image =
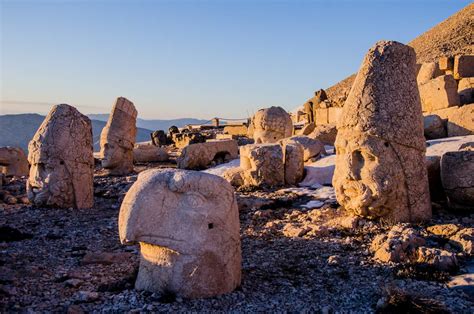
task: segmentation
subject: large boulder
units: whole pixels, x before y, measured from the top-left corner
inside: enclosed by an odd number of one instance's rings
[[[53,107],[31,140],[28,147],[29,152],[28,159],[31,166],[27,183],[27,195],[31,202],[37,206],[47,206],[63,208],[90,208],[93,204],[93,177],[94,165],[91,120],[71,106],[63,104]]]
[[[320,158],[322,154],[326,154],[325,150],[324,145],[320,140],[312,138],[308,136],[292,136],[292,137],[282,140],[283,144],[290,142],[295,142],[300,144],[303,148],[304,153],[303,158],[305,162],[311,160],[316,160]]]
[[[468,104],[470,105],[465,105],[458,108],[452,113],[448,119],[447,126],[447,132],[449,137],[468,135],[474,134],[474,104]]]
[[[101,148],[100,157],[102,160],[102,166],[112,175],[127,175],[133,171],[133,151],[137,129],[136,126],[137,111],[133,103],[123,97],[118,97],[113,107],[107,123],[101,132],[100,143]]]
[[[140,173],[137,180],[126,194],[121,207],[119,217],[119,236],[123,244],[140,243],[140,263],[135,289],[161,293],[171,293],[181,297],[190,298],[210,297],[231,292],[241,284],[241,261],[240,232],[238,209],[232,186],[223,179],[217,176],[200,172],[180,170],[164,170],[152,169]]]
[[[455,152],[448,152],[443,155],[441,159],[441,181],[447,196],[449,207],[463,209],[474,209],[474,151],[459,151]]]
[[[447,136],[447,134],[445,124],[441,118],[437,115],[433,114],[432,115],[428,115],[424,117],[424,134],[427,140],[428,139],[434,139],[443,138]]]
[[[256,186],[265,186],[263,185],[274,186],[283,185],[285,181],[285,177],[283,153],[282,146],[278,144],[251,144],[240,147],[240,166],[243,172],[242,173],[243,181],[245,185]]]
[[[312,133],[308,135],[309,137],[315,139],[320,140],[323,144],[328,145],[334,146],[335,141],[337,133],[337,128],[335,124],[325,124],[327,125],[322,125],[316,126]]]
[[[415,72],[416,55],[413,48],[393,41],[381,41],[371,48],[365,57],[343,109],[342,117],[338,124],[338,132],[335,145],[336,149],[336,167],[333,179],[333,184],[339,204],[354,214],[371,218],[380,218],[391,223],[398,222],[409,222],[427,220],[431,218],[431,207],[427,171],[425,165],[425,141],[423,133],[423,119]]]
[[[423,84],[439,76],[443,75],[443,72],[441,71],[437,62],[428,62],[430,63],[425,63],[421,64],[420,69],[418,72],[417,77],[417,83],[419,84]]]
[[[464,78],[458,81],[458,93],[460,97],[461,104],[467,104],[474,103],[474,77],[470,77],[468,78]]]
[[[238,154],[239,150],[237,142],[234,140],[208,140],[207,142],[203,143],[190,144],[183,149],[177,160],[177,167],[183,169],[204,169],[211,165],[219,163],[223,163],[232,159],[238,158]]]
[[[289,114],[281,107],[269,107],[271,108],[259,109],[252,119],[252,129],[251,131],[256,144],[263,143],[275,143],[284,138],[292,136],[293,130],[293,125]]]
[[[303,178],[304,170],[304,164],[303,160],[304,154],[304,150],[303,146],[299,143],[295,141],[290,141],[284,144],[283,143],[284,161],[284,175],[285,183],[289,185],[295,185],[300,182]]]
[[[29,165],[27,157],[21,148],[12,147],[6,146],[8,147],[0,147],[0,172],[6,176],[27,176],[29,172]]]
[[[460,100],[459,95],[457,91],[457,84],[452,75],[443,75],[429,81],[423,84],[419,85],[419,91],[423,112],[432,112],[436,110],[443,109],[454,106],[460,105]]]

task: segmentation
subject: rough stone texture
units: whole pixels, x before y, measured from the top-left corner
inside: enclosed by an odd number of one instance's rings
[[[445,120],[449,120],[457,111],[460,107],[458,106],[453,106],[455,107],[444,108],[446,109],[434,110],[434,111],[430,113],[426,112],[422,114],[424,114],[424,116],[432,114],[434,114],[438,115],[441,119]]]
[[[177,148],[183,148],[189,145],[199,143],[203,143],[207,140],[206,139],[202,134],[198,133],[173,133],[172,138],[173,143],[174,143]]]
[[[455,234],[459,231],[459,227],[457,225],[453,224],[441,224],[437,225],[434,225],[427,228],[427,231],[435,235],[447,237],[451,236]]]
[[[303,127],[299,133],[299,134],[303,135],[307,135],[311,133],[315,130],[316,126],[314,123],[314,122],[307,124]]]
[[[335,141],[337,133],[337,128],[335,124],[328,124],[326,125],[316,126],[315,130],[310,134],[308,136],[311,138],[320,140],[323,144],[334,146]]]
[[[402,222],[426,220],[431,218],[431,207],[427,173],[425,165],[425,143],[420,101],[416,83],[415,70],[415,54],[412,48],[393,41],[381,41],[371,48],[365,58],[344,107],[342,119],[338,125],[338,132],[336,140],[336,167],[333,181],[338,201],[344,207],[355,214],[372,218],[382,218],[390,222]]]
[[[166,161],[170,158],[165,148],[159,146],[155,146],[152,142],[142,142],[140,143],[136,143],[133,150],[133,158],[135,163],[157,162],[161,162]]]
[[[21,148],[12,147],[6,146],[8,147],[0,147],[0,172],[6,176],[27,176],[29,172],[29,165],[27,157]]]
[[[406,225],[396,225],[387,233],[376,236],[372,242],[371,249],[374,253],[374,258],[383,262],[405,262],[410,260],[415,253],[417,248],[425,244],[425,241],[416,230]]]
[[[308,123],[314,123],[314,116],[313,105],[312,101],[307,101],[303,106],[303,112],[305,113],[306,117],[307,124]]]
[[[314,110],[315,114],[315,124],[318,125],[324,125],[329,123],[328,117],[329,111],[326,107],[326,109],[324,109],[319,108]]]
[[[293,132],[293,125],[289,115],[282,107],[269,107],[271,108],[259,109],[252,119],[253,131],[253,137],[256,143],[275,143],[284,138],[291,136]]]
[[[437,62],[427,62],[429,63],[425,63],[421,64],[420,70],[418,72],[417,77],[417,81],[418,85],[426,83],[431,80],[439,76],[443,75],[443,72],[441,71]]]
[[[450,244],[458,248],[466,253],[471,255],[474,254],[474,228],[464,228],[458,232],[450,238]]]
[[[454,61],[454,69],[453,67],[454,78],[459,80],[460,78],[474,77],[474,55],[457,55],[459,56],[455,56]]]
[[[242,124],[243,125],[228,125],[224,126],[224,128],[223,133],[226,134],[243,136],[247,135],[248,130],[247,126]]]
[[[448,152],[443,155],[441,159],[441,180],[447,196],[450,207],[457,208],[465,208],[474,209],[474,151],[458,151],[456,152]]]
[[[453,111],[448,119],[447,125],[447,129],[448,137],[470,135],[474,134],[474,104],[465,105],[460,107]]]
[[[223,173],[222,177],[232,185],[238,187],[244,185],[243,176],[243,170],[239,167],[235,167],[237,168],[232,168],[228,170]]]
[[[188,298],[212,297],[233,291],[241,283],[241,255],[238,208],[233,189],[230,184],[220,177],[206,173],[180,170],[152,170],[141,172],[137,180],[126,194],[120,210],[119,219],[119,231],[120,239],[123,244],[140,243],[140,266],[135,285],[136,289],[154,292],[169,293]]]
[[[464,78],[458,81],[458,93],[460,97],[461,104],[467,104],[474,103],[474,77],[469,77],[471,78]]]
[[[168,138],[166,134],[163,130],[158,130],[151,133],[151,137],[153,145],[158,146],[165,146],[170,144],[168,140]]]
[[[328,109],[328,124],[337,124],[341,116],[342,112],[342,107],[331,107],[329,108]]]
[[[289,138],[281,141],[284,144],[290,142],[294,142],[298,143],[303,147],[304,153],[304,158],[303,156],[305,162],[311,159],[316,160],[320,158],[322,154],[326,154],[325,150],[324,145],[320,140],[312,138],[308,136],[293,136]]]
[[[418,263],[430,265],[439,270],[448,271],[456,268],[458,264],[457,259],[455,253],[440,249],[436,248],[418,247],[416,253],[416,263]]]
[[[30,142],[28,148],[29,152],[28,160],[31,165],[27,187],[28,199],[37,206],[46,206],[64,208],[90,208],[93,204],[93,177],[94,165],[91,120],[71,106],[65,104],[61,104],[53,107]]]
[[[222,163],[238,157],[239,149],[236,140],[210,140],[204,143],[198,143],[189,145],[184,148],[177,160],[177,167],[183,169],[203,169],[214,163]]]
[[[457,90],[457,84],[452,75],[444,75],[438,77],[418,86],[421,100],[422,108],[423,112],[432,112],[437,110],[460,105],[460,99]]]
[[[278,144],[251,144],[240,147],[240,166],[243,171],[243,177],[244,185],[257,186],[261,186],[265,185],[272,186],[283,185],[285,181],[284,174],[284,164],[282,147]]]
[[[437,115],[432,114],[434,115],[428,115],[424,117],[424,134],[426,139],[434,139],[443,138],[447,136],[447,132],[446,129],[445,124],[441,118]]]
[[[444,56],[439,58],[439,69],[443,71],[453,71],[454,67],[454,57],[450,57]]]
[[[304,161],[303,163],[304,150],[302,145],[296,141],[290,141],[283,144],[284,160],[284,175],[285,183],[289,185],[295,185],[300,182],[303,178],[304,170]]]
[[[133,172],[133,151],[137,129],[136,126],[137,111],[133,103],[123,97],[118,97],[115,103],[106,125],[101,133],[100,142],[101,149],[100,154],[102,161],[102,166],[108,170],[111,175],[125,175]]]

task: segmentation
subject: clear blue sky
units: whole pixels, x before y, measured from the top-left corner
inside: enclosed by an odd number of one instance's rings
[[[364,54],[377,40],[388,39],[406,43],[467,5],[470,1],[455,0],[357,1],[170,1],[99,1],[74,0],[50,1],[1,1],[1,94],[0,113],[27,112],[46,113],[52,104],[67,103],[75,106],[83,113],[108,113],[115,98],[122,95],[134,102],[142,119],[187,117],[206,118],[216,116],[234,118],[244,117],[262,107],[277,105],[291,110],[312,96],[315,90],[328,87],[357,70]]]

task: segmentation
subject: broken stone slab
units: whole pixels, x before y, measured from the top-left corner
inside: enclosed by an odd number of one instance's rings
[[[315,114],[315,123],[317,126],[320,125],[325,125],[329,123],[329,111],[328,109],[324,109],[318,108],[314,110]]]
[[[442,184],[447,196],[449,206],[454,209],[474,209],[474,151],[455,151],[453,152],[446,152],[441,159],[441,167],[440,171]]]
[[[285,184],[290,185],[295,185],[301,181],[303,177],[304,171],[304,164],[303,160],[304,152],[303,146],[299,143],[295,141],[290,141],[283,144],[284,160],[284,176]]]
[[[251,124],[252,124],[252,128],[253,138],[256,144],[263,143],[275,143],[284,138],[292,136],[293,130],[293,124],[289,114],[281,107],[273,107],[261,109],[253,116]]]
[[[320,140],[312,138],[308,136],[304,136],[293,136],[283,140],[280,142],[283,144],[290,142],[295,142],[300,144],[303,148],[304,153],[303,157],[305,163],[310,160],[316,160],[320,158],[322,154],[327,155],[325,150],[324,145]]]
[[[217,176],[201,172],[169,169],[164,170],[152,169],[140,173],[137,180],[126,194],[121,207],[119,217],[119,234],[122,244],[140,243],[140,266],[135,285],[135,289],[161,293],[172,293],[180,297],[191,298],[203,298],[229,293],[241,284],[241,263],[240,230],[238,210],[233,188],[223,179]]]
[[[102,166],[112,175],[127,175],[133,171],[133,151],[137,130],[136,125],[137,111],[133,103],[124,97],[118,97],[113,107],[112,111],[106,124],[101,133],[100,139]]]
[[[439,69],[443,71],[453,71],[454,67],[454,57],[450,57],[444,56],[446,57],[440,57],[439,60]]]
[[[341,116],[342,112],[342,108],[340,107],[332,107],[328,108],[328,124],[337,124]]]
[[[470,105],[465,105],[458,108],[454,111],[448,119],[447,124],[447,129],[448,137],[461,136],[466,135],[470,135],[474,134],[474,104],[468,104]]]
[[[184,148],[189,145],[193,144],[202,143],[206,142],[206,138],[201,133],[191,132],[185,132],[183,133],[173,133],[172,136],[172,141],[177,148]]]
[[[432,112],[436,110],[443,109],[451,107],[460,105],[460,100],[459,95],[457,91],[457,83],[452,75],[444,75],[438,77],[418,86],[421,100],[422,108],[423,112]]]
[[[454,66],[453,70],[454,78],[459,80],[460,78],[474,77],[474,55],[459,55],[454,57]]]
[[[28,148],[28,160],[31,165],[27,186],[27,194],[30,201],[37,206],[46,206],[64,208],[91,208],[93,204],[93,176],[94,166],[92,132],[91,120],[72,106],[61,104],[52,108],[30,142]]]
[[[393,41],[382,41],[375,44],[366,55],[343,108],[342,117],[337,126],[338,132],[335,145],[336,151],[336,165],[333,182],[339,204],[349,211],[357,215],[373,219],[382,219],[390,223],[421,221],[431,219],[431,207],[427,171],[425,165],[425,139],[423,133],[422,113],[415,72],[416,55],[413,48]]]
[[[240,147],[240,166],[243,171],[243,180],[245,185],[256,186],[264,186],[262,185],[275,186],[284,185],[285,181],[284,173],[284,163],[282,146],[278,144],[251,144]]]
[[[27,157],[21,148],[7,146],[5,147],[0,147],[0,173],[6,176],[27,176],[29,172],[29,165]]]
[[[337,133],[337,129],[335,124],[326,124],[328,125],[324,125],[316,126],[314,131],[308,135],[311,138],[320,140],[323,144],[328,145],[334,146],[335,141]]]
[[[133,150],[133,158],[135,163],[159,162],[163,162],[169,160],[169,156],[165,148],[159,146],[155,146],[152,142],[142,142],[140,143],[136,143]]]
[[[181,169],[204,169],[211,165],[227,162],[238,157],[239,150],[237,142],[234,140],[209,140],[203,143],[190,144],[183,149],[177,160],[177,167]]]
[[[239,136],[246,136],[248,131],[248,130],[247,126],[243,124],[235,125],[230,124],[225,126],[224,127],[223,133],[226,134],[234,135]]]

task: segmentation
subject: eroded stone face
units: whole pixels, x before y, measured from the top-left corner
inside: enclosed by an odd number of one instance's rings
[[[136,289],[157,292],[169,291],[183,297],[195,298],[212,296],[230,292],[240,284],[241,268],[241,257],[238,210],[233,189],[228,182],[217,176],[200,172],[180,170],[161,170],[154,169],[140,173],[138,179],[127,193],[121,208],[119,218],[119,232],[122,243],[140,242],[141,250],[140,268],[136,283]]]
[[[136,132],[136,122],[137,112],[132,102],[122,97],[118,97],[109,117],[108,121],[101,133],[100,142],[101,149],[100,154],[102,161],[102,166],[109,170],[110,174],[115,175],[124,175],[133,171],[133,150],[135,142]]]
[[[94,165],[92,139],[92,129],[90,119],[78,112],[73,106],[62,104],[53,108],[45,119],[29,144],[29,151],[28,160],[31,165],[27,187],[27,194],[31,202],[38,206],[48,206],[64,208],[90,208],[93,204],[93,169]]]
[[[373,136],[353,132],[346,130],[341,130],[337,137],[335,145],[337,153],[336,157],[337,173],[334,177],[333,181],[338,197],[339,202],[347,209],[358,215],[374,218],[390,215],[392,210],[399,210],[399,204],[407,204],[407,196],[404,187],[404,178],[400,171],[402,166],[393,148],[389,143]]]
[[[284,138],[291,136],[293,131],[293,127],[290,115],[281,107],[271,107],[269,108],[261,109],[255,114],[252,120],[253,130],[253,137],[256,144],[265,143],[275,143]]]
[[[411,222],[429,219],[431,215],[431,205],[429,195],[428,181],[424,158],[425,146],[421,105],[415,76],[415,53],[412,48],[393,41],[381,41],[371,48],[365,57],[343,109],[342,115],[337,127],[338,131],[336,139],[336,166],[333,181],[339,203],[353,213],[371,218],[382,218],[392,223],[399,222]]]
[[[21,148],[6,146],[8,147],[0,147],[0,172],[7,176],[27,176],[29,171],[29,165],[27,159],[27,157]]]

